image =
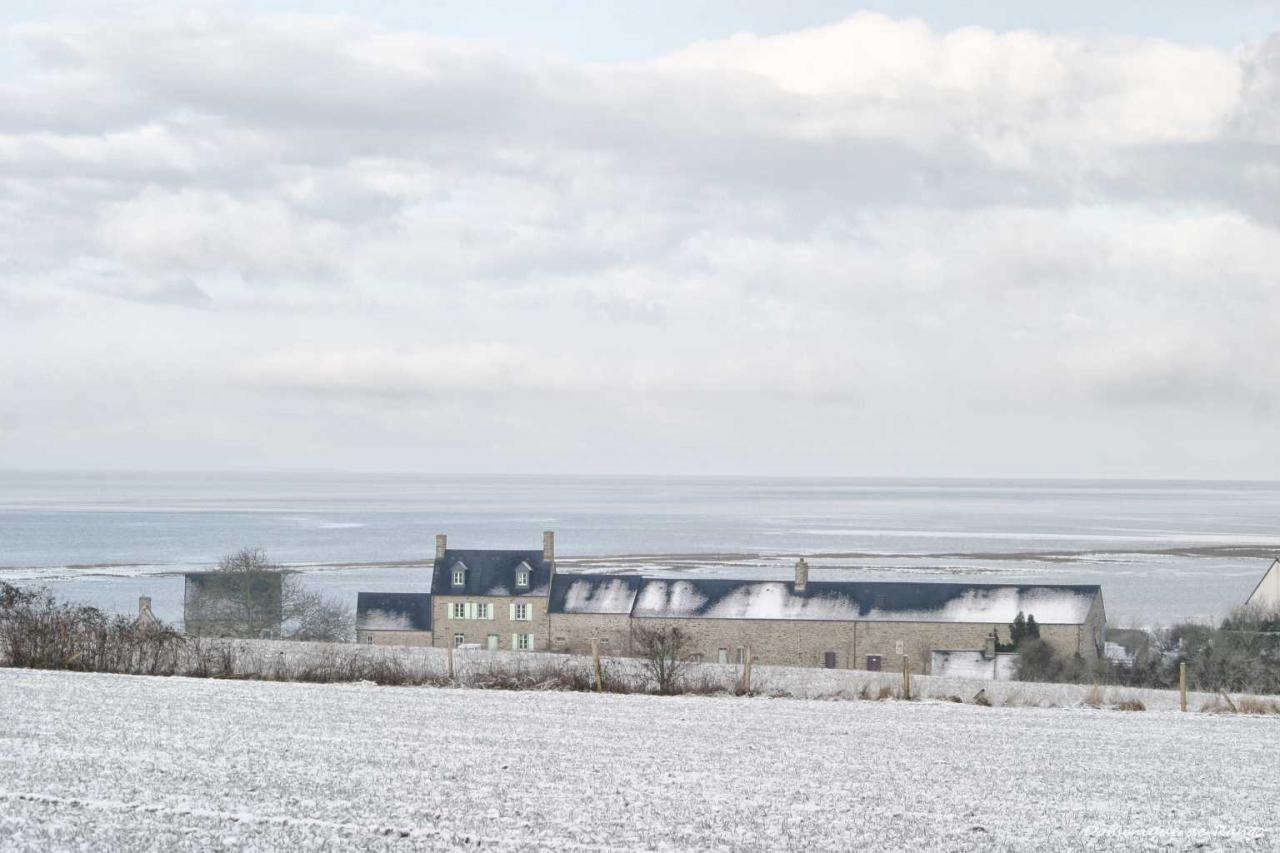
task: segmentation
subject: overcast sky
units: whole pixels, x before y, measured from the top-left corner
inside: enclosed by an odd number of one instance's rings
[[[435,3],[301,4],[68,4],[19,1],[0,12],[0,468],[354,469],[452,472],[1280,478],[1280,3],[931,2]]]

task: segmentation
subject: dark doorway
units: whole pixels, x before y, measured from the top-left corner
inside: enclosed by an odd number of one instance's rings
[[[828,651],[824,653],[824,668],[831,669],[836,669],[836,653],[832,651]]]
[[[870,671],[881,671],[881,656],[877,655],[868,655],[866,658],[866,669]]]

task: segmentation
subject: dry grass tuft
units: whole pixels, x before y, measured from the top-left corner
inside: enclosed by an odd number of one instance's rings
[[[1245,714],[1265,715],[1266,714],[1280,714],[1280,701],[1262,699],[1255,697],[1243,697],[1237,703],[1238,712]]]
[[[1105,702],[1105,692],[1099,685],[1095,684],[1086,692],[1081,702],[1088,707],[1097,709],[1102,707]]]
[[[1135,698],[1130,697],[1121,700],[1114,705],[1114,709],[1122,711],[1145,711],[1146,707],[1143,702]]]

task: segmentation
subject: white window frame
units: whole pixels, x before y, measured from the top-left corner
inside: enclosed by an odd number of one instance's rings
[[[527,588],[530,583],[530,573],[526,570],[521,570],[516,573],[516,587]]]
[[[454,569],[452,573],[452,585],[455,587],[460,587],[465,585],[465,579],[466,569]]]
[[[521,634],[513,634],[513,649],[523,651],[532,651],[534,648],[534,634],[523,633]]]
[[[453,633],[453,648],[457,649],[465,643],[465,634],[461,633]]]
[[[519,602],[512,605],[511,616],[512,621],[521,621],[523,622],[532,621],[533,615],[532,604],[527,602]]]
[[[466,619],[466,604],[462,602],[452,602],[450,606],[450,618],[455,619]]]

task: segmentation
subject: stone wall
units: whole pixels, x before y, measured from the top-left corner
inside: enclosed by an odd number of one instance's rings
[[[826,667],[829,653],[836,669],[869,669],[877,656],[882,670],[899,671],[905,654],[915,672],[928,674],[934,649],[982,649],[989,634],[994,630],[1007,642],[1009,630],[1008,624],[884,621],[835,622],[831,621],[646,618],[631,620],[632,633],[644,625],[659,628],[678,627],[691,637],[689,652],[707,662],[721,661],[721,649],[730,664],[738,661],[743,649],[751,647],[753,661],[764,665]],[[1087,661],[1097,658],[1090,625],[1043,625],[1040,636],[1063,655],[1081,654]],[[600,631],[600,626],[574,622],[556,630],[556,637],[565,637],[564,646],[573,650],[590,637],[578,634],[579,627]]]
[[[454,634],[463,634],[463,643],[480,645],[487,648],[489,635],[496,633],[498,650],[512,650],[512,634],[532,634],[534,638],[532,651],[546,651],[548,642],[547,598],[543,596],[462,596],[432,595],[433,644],[441,648],[454,644]],[[451,616],[451,605],[456,602],[492,605],[493,619],[456,619]],[[510,607],[514,604],[525,604],[531,608],[531,621],[515,621],[510,618]]]
[[[433,633],[429,631],[370,630],[357,630],[357,643],[373,645],[408,646],[433,646]]]
[[[600,651],[603,656],[631,655],[631,620],[628,614],[556,614],[549,616],[550,650],[584,655],[590,652],[590,639],[599,638],[601,642]]]

